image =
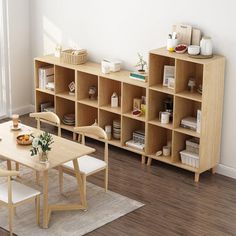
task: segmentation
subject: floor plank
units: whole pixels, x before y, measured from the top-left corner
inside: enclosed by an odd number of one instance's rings
[[[118,235],[126,236],[130,235],[139,236],[152,236],[192,235],[196,236],[203,235],[221,236],[228,235],[236,235],[236,180],[231,179],[217,174],[213,175],[209,172],[202,174],[199,183],[194,182],[192,173],[155,161],[151,167],[142,165],[140,156],[118,148],[110,146],[109,151],[109,189],[146,204],[145,206],[94,231],[88,234],[90,236]],[[102,144],[94,140],[88,139],[87,144],[96,148],[96,156],[102,156]],[[100,186],[103,186],[103,175],[99,174],[95,177],[90,177],[88,180]],[[35,126],[35,121],[26,116],[22,116],[21,121],[27,125]],[[57,132],[54,128],[43,125],[43,127],[51,132]],[[63,136],[72,139],[71,133],[67,132],[63,132]]]

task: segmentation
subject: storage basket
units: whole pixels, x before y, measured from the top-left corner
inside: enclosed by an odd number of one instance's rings
[[[197,138],[192,138],[188,140],[186,140],[186,150],[190,152],[192,152],[198,154],[199,154],[199,139]]]
[[[70,64],[77,65],[81,64],[86,63],[87,59],[87,55],[88,55],[86,50],[82,50],[82,52],[78,54],[74,54],[72,53],[76,51],[77,50],[70,49],[66,50],[63,50],[61,53],[60,60],[61,62]]]
[[[196,154],[188,151],[186,150],[184,150],[180,152],[181,157],[181,161],[182,163],[192,167],[197,168],[199,167],[199,155]]]

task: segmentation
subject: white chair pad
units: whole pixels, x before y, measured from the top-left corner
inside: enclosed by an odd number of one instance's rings
[[[22,184],[15,181],[12,181],[12,200],[13,204],[19,203],[20,202],[34,197],[41,194],[40,193],[40,192],[36,190]],[[6,182],[2,183],[4,184],[0,184],[0,201],[2,201],[6,203],[8,203],[8,183]]]
[[[86,155],[79,158],[78,159],[79,168],[81,173],[88,175],[93,172],[100,169],[105,168],[107,164],[106,163],[105,161],[101,160],[98,159],[88,155]],[[74,170],[73,160],[68,162],[62,165],[64,167],[69,169]]]

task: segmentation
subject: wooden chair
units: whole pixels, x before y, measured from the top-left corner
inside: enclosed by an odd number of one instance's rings
[[[80,137],[82,136],[82,144],[86,145],[85,144],[85,135],[91,135],[96,137],[99,138],[105,139],[105,141],[104,160],[101,160],[88,155],[83,156],[79,158],[78,159],[79,168],[82,175],[83,185],[84,185],[85,197],[86,195],[86,180],[87,176],[89,176],[101,171],[105,170],[105,177],[104,182],[105,180],[104,187],[106,192],[108,188],[108,150],[107,135],[105,131],[101,128],[97,126],[84,126],[82,127],[75,127],[74,130],[75,132],[80,134],[78,141],[80,141]],[[60,192],[63,192],[63,173],[66,173],[74,176],[74,168],[73,163],[74,162],[70,161],[61,166],[59,169],[59,180]]]
[[[20,173],[17,171],[9,171],[1,169],[0,170],[0,177],[7,177],[7,182],[0,184],[0,205],[6,206],[9,210],[9,226],[10,236],[14,235],[13,234],[12,228],[13,224],[13,218],[15,210],[16,207],[29,201],[35,200],[36,214],[36,222],[39,226],[40,224],[40,192],[22,184],[11,180],[11,177],[16,176]]]
[[[37,129],[41,129],[41,122],[42,122],[58,127],[58,136],[61,136],[61,126],[60,119],[55,113],[51,112],[39,112],[35,113],[30,113],[29,116],[35,118],[37,122]],[[36,172],[36,181],[39,185],[39,180],[40,176],[39,172]]]

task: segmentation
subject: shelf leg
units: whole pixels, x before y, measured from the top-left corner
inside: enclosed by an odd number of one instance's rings
[[[195,173],[195,177],[194,181],[196,182],[200,182],[199,181],[200,174],[199,173]]]
[[[214,166],[212,169],[212,174],[215,174],[216,172],[217,166]]]
[[[152,162],[152,158],[150,157],[148,157],[147,165],[150,166]]]
[[[142,164],[145,164],[146,162],[146,156],[142,155]]]

